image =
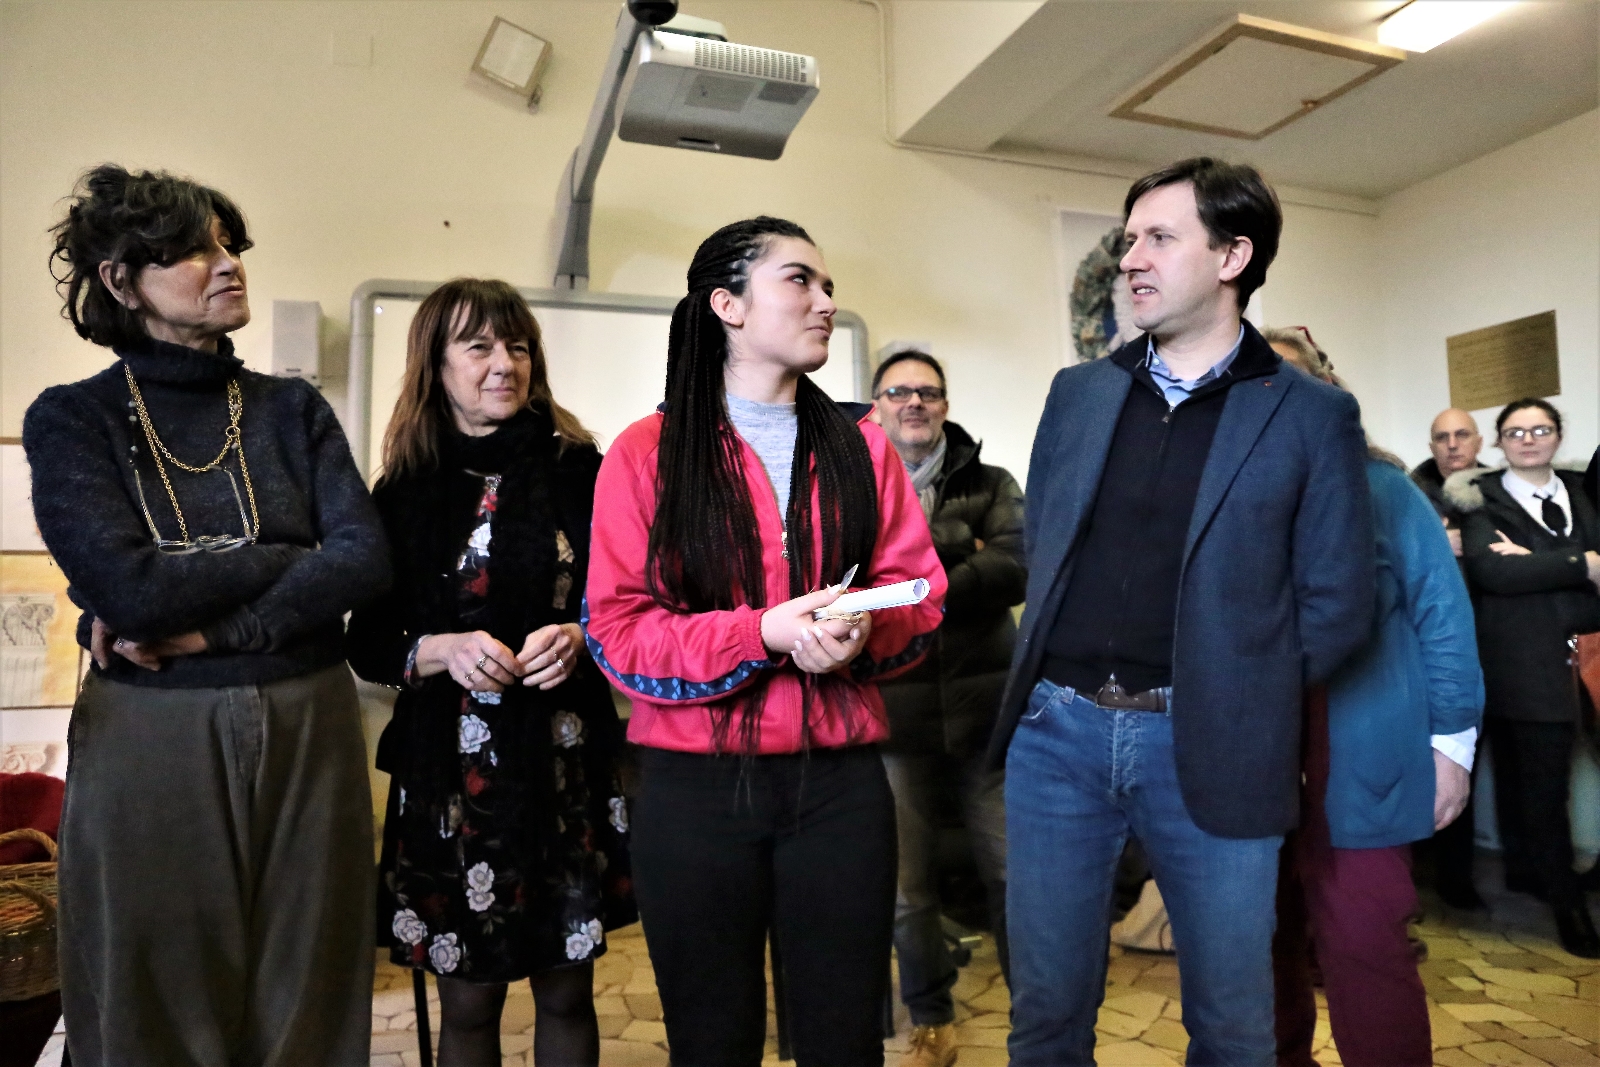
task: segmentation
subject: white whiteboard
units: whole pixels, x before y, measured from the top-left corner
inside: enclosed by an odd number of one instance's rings
[[[667,346],[672,302],[658,298],[627,298],[588,293],[560,294],[574,303],[556,303],[553,291],[541,291],[528,302],[542,330],[553,396],[599,438],[603,450],[625,427],[654,411],[664,395]],[[395,293],[408,283],[368,283],[364,290],[382,285],[390,292],[370,294],[370,392],[359,379],[356,346],[361,328],[353,330],[351,397],[353,411],[364,393],[370,404],[366,438],[368,462],[362,466],[370,475],[381,455],[382,438],[396,400],[404,371],[408,328],[430,284]],[[811,378],[835,400],[861,400],[866,356],[866,328],[858,317],[841,311],[830,343],[831,359]],[[635,302],[635,306],[618,307],[617,302]]]

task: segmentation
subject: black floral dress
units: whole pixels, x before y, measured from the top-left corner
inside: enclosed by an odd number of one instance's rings
[[[454,978],[485,983],[510,982],[544,970],[589,962],[605,952],[605,932],[634,919],[627,849],[628,809],[615,768],[616,725],[608,694],[596,690],[592,664],[577,668],[585,677],[544,693],[518,685],[501,694],[465,691],[444,675],[418,681],[412,674],[413,640],[401,680],[414,700],[395,720],[411,739],[409,757],[396,760],[386,823],[379,921],[394,962]],[[504,476],[468,471],[452,472],[454,504],[459,508],[469,488],[477,497],[470,527],[448,573],[456,632],[499,629],[495,578],[506,579],[496,557]],[[565,618],[581,593],[578,553],[563,527],[555,525],[535,592],[546,596],[551,618]],[[370,636],[370,618],[352,619],[352,637]],[[495,634],[515,652],[522,644]]]

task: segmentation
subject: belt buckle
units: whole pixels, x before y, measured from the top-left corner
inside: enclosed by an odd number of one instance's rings
[[[1144,710],[1155,711],[1159,710],[1159,697],[1152,696],[1149,692],[1136,694],[1129,692],[1118,683],[1113,673],[1093,698],[1095,704],[1100,707],[1112,710]]]

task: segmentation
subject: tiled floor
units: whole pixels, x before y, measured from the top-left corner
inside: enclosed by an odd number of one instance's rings
[[[1421,932],[1430,949],[1421,970],[1430,1000],[1436,1063],[1445,1067],[1600,1067],[1600,962],[1573,957],[1559,949],[1547,909],[1527,897],[1489,893],[1489,913],[1453,913],[1428,900]],[[1173,957],[1114,951],[1098,1031],[1100,1065],[1182,1065],[1187,1036],[1181,1024],[1177,966]],[[637,926],[610,934],[610,952],[597,963],[595,989],[601,1033],[603,1067],[664,1067],[668,1063],[660,1004],[641,929]],[[1004,1066],[1009,999],[991,943],[985,942],[955,988],[961,1045],[959,1067]],[[374,997],[372,1067],[411,1067],[419,1063],[410,974],[380,961]],[[534,1009],[526,984],[511,989],[502,1021],[504,1065],[530,1067]],[[1317,1057],[1326,1066],[1340,1063],[1322,1008],[1316,1041]],[[887,1067],[897,1067],[909,1024],[900,1009],[898,1035],[885,1043]],[[59,1064],[59,1034],[40,1062],[41,1067]],[[437,1035],[437,1001],[429,984],[433,1032]],[[765,1064],[777,1064],[775,1039],[769,1039]]]
[[[1436,1063],[1448,1067],[1535,1067],[1600,1067],[1600,963],[1571,956],[1560,949],[1546,908],[1526,897],[1492,893],[1489,914],[1450,912],[1431,901],[1420,931],[1430,950],[1421,970],[1430,1000]],[[1183,1063],[1187,1037],[1181,1023],[1177,965],[1173,957],[1113,950],[1099,1026],[1099,1064],[1162,1067]],[[604,1067],[664,1067],[668,1063],[659,1001],[641,930],[637,926],[611,934],[610,952],[597,964],[595,985]],[[955,987],[961,1045],[959,1067],[1003,1067],[1009,998],[991,942],[985,942]],[[418,1062],[409,974],[382,965],[374,1001],[373,1067],[410,1067]],[[525,985],[509,996],[503,1025],[505,1065],[531,1065],[532,1001]],[[1327,1066],[1340,1063],[1322,1007],[1315,1045],[1318,1059]],[[897,1067],[909,1025],[901,1008],[898,1035],[885,1043],[887,1067]],[[769,1038],[766,1064],[777,1064],[775,1039]]]

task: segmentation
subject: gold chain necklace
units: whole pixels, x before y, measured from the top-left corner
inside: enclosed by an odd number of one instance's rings
[[[259,533],[260,525],[256,500],[242,445],[241,425],[242,413],[242,394],[236,378],[226,384],[230,421],[225,430],[223,447],[215,458],[203,466],[193,466],[178,459],[160,439],[156,432],[130,367],[124,361],[124,369],[131,397],[154,461],[178,521],[184,544],[190,544],[189,531],[162,459],[163,455],[181,470],[196,474],[206,473],[220,468],[229,451],[236,451],[250,506],[250,521],[245,530],[245,540],[253,544]],[[161,540],[148,506],[144,504],[141,491],[141,502],[147,521],[159,544]]]

